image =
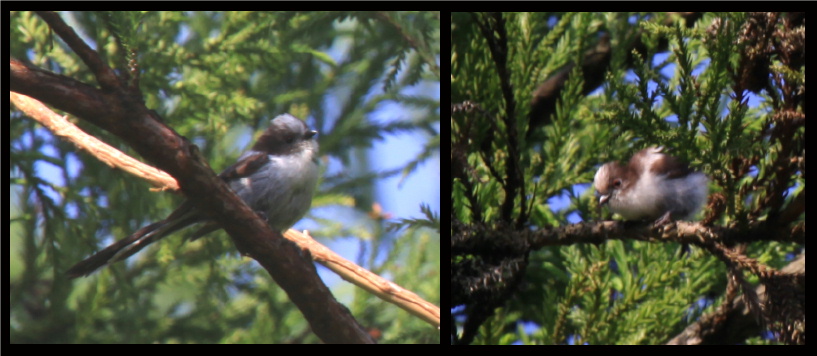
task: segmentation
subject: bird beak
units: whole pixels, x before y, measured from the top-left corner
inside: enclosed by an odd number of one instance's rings
[[[608,194],[606,195],[601,195],[599,198],[599,205],[603,205],[607,203],[610,197],[610,195]]]

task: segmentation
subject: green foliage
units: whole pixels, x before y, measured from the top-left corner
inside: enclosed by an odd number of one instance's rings
[[[326,174],[312,210],[330,207],[345,214],[348,221],[316,214],[307,216],[320,224],[310,232],[317,237],[360,237],[358,262],[439,305],[439,234],[427,227],[439,225],[439,213],[421,206],[428,219],[403,220],[409,229],[386,231],[388,214],[369,215],[375,200],[374,183],[389,176],[416,174],[416,167],[439,158],[439,12],[65,12],[59,14],[118,74],[130,73],[131,83],[138,84],[147,106],[155,109],[168,125],[198,145],[216,172],[233,162],[259,128],[266,128],[270,119],[284,112],[314,120],[325,162],[334,157],[343,170]],[[14,299],[12,342],[111,343],[199,343],[318,342],[298,310],[260,268],[237,255],[230,239],[219,233],[189,244],[180,237],[158,243],[136,256],[85,279],[69,282],[63,275],[65,268],[112,241],[99,236],[122,238],[147,223],[163,218],[181,201],[170,194],[148,192],[144,182],[122,174],[51,136],[43,140],[42,128],[20,119],[12,120],[13,194],[20,209],[11,230],[22,236],[12,253]],[[47,70],[93,85],[98,85],[86,65],[32,12],[11,12],[12,55]],[[382,332],[381,342],[440,343],[436,330],[406,312],[342,281],[331,281],[336,294],[363,326]],[[419,132],[425,145],[410,163],[384,172],[371,172],[365,150],[386,136]],[[47,188],[35,168],[50,161],[62,183]],[[119,140],[93,127],[82,128],[115,146]],[[370,117],[393,105],[388,121]],[[48,309],[45,318],[34,319],[31,307]],[[44,294],[37,285],[47,285],[52,294]]]
[[[726,225],[762,202],[765,195],[746,192],[758,180],[734,174],[734,166],[741,158],[758,157],[758,166],[769,166],[777,159],[773,141],[763,135],[780,91],[760,91],[757,103],[748,104],[748,90],[737,90],[735,72],[747,43],[741,39],[746,13],[707,14],[689,27],[683,19],[661,13],[451,13],[451,39],[452,157],[465,156],[464,174],[452,182],[452,218],[466,225],[478,225],[480,229],[534,230],[597,219],[595,198],[588,186],[599,163],[624,159],[647,146],[664,146],[713,178],[712,191],[724,192],[727,210],[714,224]],[[473,343],[529,343],[652,344],[665,342],[720,300],[711,296],[723,292],[725,267],[712,256],[697,249],[688,257],[678,258],[678,244],[632,242],[624,238],[596,246],[577,243],[531,250],[524,280],[483,324]],[[569,73],[550,117],[527,138],[532,97],[542,83],[562,73]],[[600,32],[610,36],[612,55],[599,92],[584,93],[584,67],[576,64],[599,43]],[[772,68],[792,82],[800,82],[805,76],[772,60]],[[549,204],[557,197],[568,200],[567,206],[555,212]],[[514,175],[522,176],[518,193],[508,197]],[[781,263],[785,254],[775,253],[768,259]],[[773,175],[759,167],[758,177]],[[511,206],[511,215],[504,215],[503,206]],[[787,246],[783,250],[793,252],[797,246]],[[473,317],[472,308],[461,314]]]

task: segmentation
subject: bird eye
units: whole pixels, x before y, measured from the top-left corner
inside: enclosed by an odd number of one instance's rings
[[[619,188],[621,186],[622,182],[622,180],[620,179],[614,179],[613,181],[613,185],[615,188]]]

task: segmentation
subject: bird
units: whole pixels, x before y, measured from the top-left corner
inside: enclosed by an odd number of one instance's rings
[[[700,210],[708,195],[708,178],[704,173],[693,170],[684,162],[664,152],[664,147],[649,147],[636,153],[626,165],[615,162],[607,162],[599,168],[594,178],[593,184],[598,195],[600,205],[607,204],[612,212],[618,214],[626,220],[653,220],[656,227],[672,220],[689,220]]]
[[[311,129],[301,120],[289,114],[282,114],[272,119],[270,125],[256,141],[251,148],[240,156],[236,163],[230,166],[219,175],[239,197],[255,211],[265,217],[270,227],[279,232],[287,230],[304,216],[310,208],[318,177],[318,144],[315,139],[316,131]],[[101,267],[126,259],[152,243],[185,227],[199,223],[203,224],[201,228],[192,234],[191,241],[221,228],[217,223],[209,219],[190,200],[186,200],[165,219],[145,226],[128,236],[114,243],[95,254],[77,263],[66,272],[70,279],[89,275]]]

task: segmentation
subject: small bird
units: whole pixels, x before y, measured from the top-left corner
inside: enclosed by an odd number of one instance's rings
[[[599,204],[609,204],[611,211],[618,214],[627,220],[655,220],[654,226],[661,225],[671,220],[683,220],[692,218],[702,206],[708,196],[708,178],[703,173],[691,170],[688,165],[675,158],[662,152],[663,147],[651,147],[640,151],[631,158],[626,166],[614,161],[601,165],[594,178],[594,186],[599,196]]]
[[[223,171],[219,176],[254,210],[264,214],[270,227],[280,232],[287,230],[305,215],[310,207],[318,176],[317,154],[319,146],[313,137],[318,133],[311,129],[302,121],[288,114],[283,114],[272,119],[270,127],[260,136],[252,148],[240,156],[237,162]],[[199,223],[205,224],[191,236],[193,240],[221,228],[215,222],[210,220],[195,207],[191,201],[186,200],[165,219],[146,226],[71,267],[66,274],[71,278],[86,276],[103,266],[126,259],[151,243],[192,224]]]

